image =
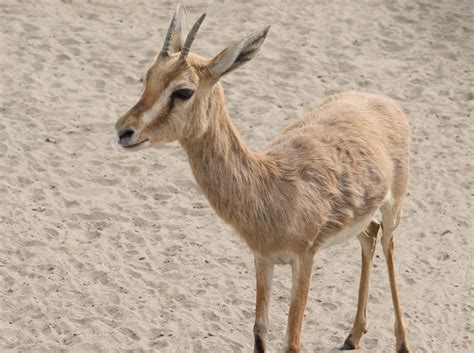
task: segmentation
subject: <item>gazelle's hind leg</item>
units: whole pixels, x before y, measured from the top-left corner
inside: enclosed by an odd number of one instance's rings
[[[361,336],[367,331],[367,312],[368,294],[372,269],[373,258],[375,251],[377,235],[380,225],[374,218],[364,232],[357,235],[361,245],[362,260],[357,309],[357,311],[351,332],[346,339],[343,346],[342,345],[341,350],[351,350],[359,348]]]
[[[398,291],[393,258],[394,252],[394,240],[393,233],[399,224],[401,217],[401,203],[393,200],[388,200],[381,206],[382,220],[382,227],[383,235],[381,240],[384,254],[386,260],[390,284],[395,316],[395,327],[396,345],[397,353],[409,353],[410,351],[407,340],[407,336],[404,322],[399,302]]]

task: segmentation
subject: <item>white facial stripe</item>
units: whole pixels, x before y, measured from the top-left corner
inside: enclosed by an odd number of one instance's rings
[[[159,113],[165,106],[167,104],[167,100],[169,99],[165,91],[165,94],[161,95],[151,108],[143,113],[141,124],[139,129],[141,130],[146,126],[152,121],[154,120]]]
[[[150,109],[143,113],[141,123],[138,130],[140,131],[146,127],[150,123],[158,116],[159,112],[163,110],[168,103],[169,97],[171,96],[172,92],[178,89],[186,88],[190,87],[187,81],[184,81],[179,83],[175,85],[174,84],[172,90],[169,86],[166,90],[165,89],[158,99],[153,105]]]
[[[175,90],[186,88],[193,89],[195,88],[191,88],[193,87],[189,85],[189,81],[183,81],[178,83],[173,86],[173,91],[177,91]]]

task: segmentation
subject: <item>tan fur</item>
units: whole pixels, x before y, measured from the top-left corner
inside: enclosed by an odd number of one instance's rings
[[[191,53],[184,62],[179,60],[178,53],[171,53],[167,58],[158,58],[147,76],[145,92],[136,105],[116,123],[117,131],[136,129],[135,141],[149,140],[148,146],[178,140],[186,152],[196,180],[218,215],[233,227],[254,252],[257,272],[257,305],[255,327],[256,353],[264,349],[268,326],[268,309],[273,264],[280,262],[290,262],[293,269],[293,286],[288,325],[286,351],[299,353],[301,326],[311,280],[311,272],[314,255],[320,248],[346,230],[361,222],[363,230],[373,214],[390,199],[400,206],[407,189],[409,168],[410,132],[408,121],[396,103],[390,99],[369,93],[350,92],[334,95],[323,101],[319,107],[292,123],[261,152],[254,152],[246,147],[232,123],[225,105],[222,87],[208,67],[212,62]],[[363,267],[358,312],[352,333],[357,345],[366,325],[366,313],[367,293],[374,246],[361,232],[360,237],[363,250]],[[196,91],[189,101],[178,101],[159,112],[154,120],[143,126],[141,119],[154,103],[173,91],[172,86],[180,82]],[[387,209],[383,219],[384,235],[390,244],[395,223],[385,228],[386,220],[393,216]],[[407,346],[404,328],[397,333],[397,350]],[[399,305],[395,286],[391,286],[394,293],[394,305]],[[391,284],[394,277],[393,263],[389,269]],[[400,327],[400,311],[397,310],[397,322]]]

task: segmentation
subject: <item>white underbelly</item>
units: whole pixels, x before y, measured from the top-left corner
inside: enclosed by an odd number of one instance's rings
[[[295,254],[289,251],[283,251],[285,252],[276,253],[271,255],[270,257],[270,261],[274,264],[279,265],[283,265],[292,264],[296,256]]]
[[[328,237],[324,241],[322,248],[330,247],[334,245],[339,244],[351,238],[356,236],[360,233],[365,230],[373,218],[375,212],[365,218],[356,223],[354,223],[348,227],[344,228],[339,232]]]

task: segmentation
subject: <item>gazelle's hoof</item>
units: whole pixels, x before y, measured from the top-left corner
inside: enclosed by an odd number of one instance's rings
[[[265,350],[264,345],[261,338],[258,334],[255,334],[254,339],[255,337],[254,353],[265,353]]]
[[[411,353],[411,351],[408,347],[406,343],[402,343],[402,344],[399,349],[398,347],[397,353]]]
[[[366,333],[368,329],[366,329],[362,332],[359,331],[357,334],[354,334],[354,328],[353,330],[346,338],[343,345],[339,350],[354,350],[359,348],[362,335]]]
[[[356,348],[352,342],[348,339],[346,339],[343,345],[340,349],[341,350],[355,350]]]

